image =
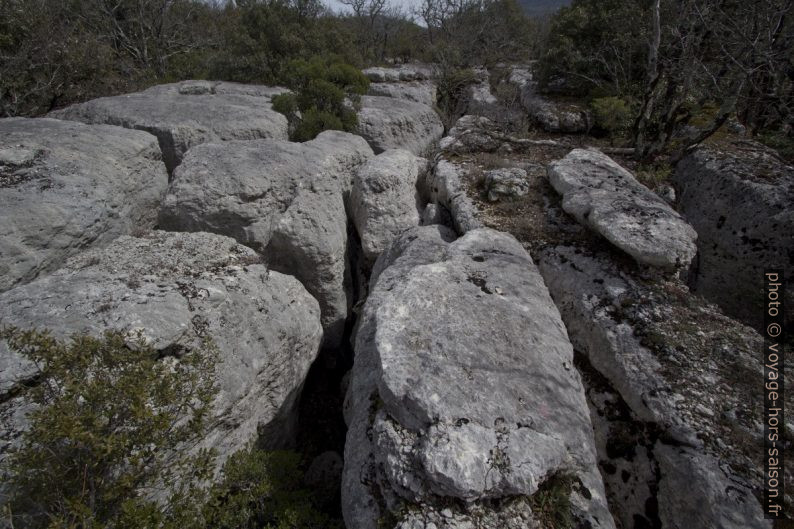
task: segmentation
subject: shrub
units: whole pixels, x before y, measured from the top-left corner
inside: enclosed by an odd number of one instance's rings
[[[285,83],[295,93],[276,96],[272,101],[274,110],[285,114],[290,122],[291,136],[292,141],[308,141],[324,130],[336,130],[353,131],[357,125],[356,108],[360,95],[365,94],[369,86],[369,81],[359,70],[335,57],[323,57],[317,56],[309,60],[298,59],[291,61],[285,70],[284,77]]]
[[[437,79],[437,105],[446,129],[451,128],[454,124],[465,112],[467,103],[466,96],[466,88],[477,81],[477,77],[474,71],[470,69],[442,69]]]
[[[552,527],[562,529],[568,529],[574,527],[574,521],[571,514],[571,504],[570,497],[574,484],[574,478],[566,474],[557,473],[551,476],[542,484],[530,499],[533,513],[540,521],[542,527]]]
[[[633,115],[631,105],[624,99],[616,97],[603,97],[592,100],[591,105],[596,126],[606,132],[612,137],[629,129],[632,123]]]
[[[213,487],[210,500],[205,507],[206,526],[215,529],[257,529],[262,527],[277,529],[341,529],[341,523],[328,517],[317,509],[311,492],[302,486],[303,474],[300,468],[300,457],[297,453],[288,451],[266,451],[253,448],[235,453],[225,464],[222,481]]]
[[[762,131],[757,138],[759,141],[768,147],[775,149],[783,159],[790,163],[794,163],[794,137],[790,134],[778,131]]]
[[[28,416],[29,427],[3,464],[12,496],[6,508],[12,526],[74,528],[118,527],[131,528],[182,527],[195,516],[197,502],[202,498],[200,483],[208,479],[214,455],[210,450],[187,451],[205,434],[210,406],[217,389],[213,383],[216,351],[209,342],[176,358],[164,357],[140,337],[108,331],[101,339],[77,334],[68,341],[57,341],[49,333],[8,328],[0,332],[10,349],[35,363],[39,370],[37,383],[25,392],[33,407]],[[151,498],[165,498],[164,507]]]

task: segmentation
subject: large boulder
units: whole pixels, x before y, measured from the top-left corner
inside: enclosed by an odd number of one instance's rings
[[[0,292],[32,280],[41,274],[55,270],[69,257],[88,247],[104,245],[121,235],[153,227],[168,180],[155,137],[147,133],[109,126],[93,126],[50,119],[9,118],[0,120]]]
[[[312,141],[301,143],[272,140],[208,143],[192,148],[175,172],[160,215],[160,227],[180,231],[206,231],[230,236],[260,253],[271,268],[297,277],[320,303],[327,346],[338,345],[342,337],[345,322],[352,300],[350,277],[347,260],[348,242],[345,200],[351,189],[356,168],[373,154],[363,138],[343,132],[325,131]]]
[[[219,467],[230,454],[259,438],[264,446],[281,447],[290,442],[295,429],[297,403],[304,379],[319,350],[322,331],[318,304],[295,278],[267,269],[253,250],[236,243],[233,239],[206,233],[173,233],[154,231],[140,238],[121,236],[105,248],[84,252],[53,274],[0,294],[0,322],[24,328],[48,329],[59,339],[84,331],[99,337],[106,330],[142,332],[144,337],[167,357],[183,349],[197,347],[204,338],[210,338],[218,348],[219,360],[216,370],[219,393],[214,405],[212,429],[197,448],[216,448]],[[24,427],[25,388],[36,383],[34,366],[9,351],[4,341],[0,345],[0,365],[4,366],[0,380],[1,401],[0,454],[6,454]]]
[[[205,142],[267,138],[288,139],[288,126],[286,117],[271,108],[270,97],[287,89],[253,85],[199,81],[185,81],[180,83],[155,86],[140,92],[117,96],[100,98],[52,112],[50,117],[93,124],[108,124],[147,131],[157,136],[168,171],[172,172],[181,161],[186,151],[192,147]]]
[[[401,148],[420,156],[427,153],[435,142],[441,138],[444,128],[440,118],[432,108],[423,104],[405,100],[379,96],[362,96],[361,101],[361,108],[358,113],[358,133],[365,138],[376,153],[392,148]]]
[[[593,150],[575,149],[562,159],[548,165],[548,175],[550,183],[563,198],[563,209],[581,223],[599,234],[642,264],[668,269],[688,267],[697,250],[695,243],[698,233],[685,221],[661,198],[637,181],[630,172],[599,151]]]
[[[659,280],[637,279],[606,252],[591,253],[576,246],[557,246],[539,252],[539,269],[560,311],[575,350],[581,354],[576,363],[585,378],[604,479],[613,513],[623,527],[653,526],[701,529],[770,528],[758,499],[763,476],[763,427],[759,400],[763,368],[757,357],[764,340],[753,330],[723,315],[716,307],[689,294],[684,286],[673,279]]]
[[[567,483],[557,490],[569,501],[570,514],[579,526],[614,528],[597,466],[591,426],[580,377],[572,367],[573,351],[558,313],[531,258],[512,236],[486,229],[472,231],[453,243],[454,234],[440,225],[410,229],[379,259],[373,277],[374,283],[356,335],[356,357],[346,403],[347,437],[342,493],[344,518],[349,529],[375,528],[381,519],[392,519],[395,527],[469,527],[521,529],[539,521],[539,498],[551,483]]]
[[[783,163],[774,153],[757,143],[741,142],[722,147],[700,147],[690,153],[677,164],[673,179],[678,191],[679,210],[698,232],[698,255],[695,269],[691,275],[692,285],[697,292],[719,304],[726,312],[758,328],[762,327],[765,298],[763,291],[764,269],[784,269],[786,278],[790,278],[794,269],[794,167]],[[788,307],[794,307],[794,282],[788,281],[784,299]],[[794,332],[794,311],[789,311],[788,328]]]
[[[356,173],[351,199],[351,211],[353,220],[361,240],[362,251],[367,265],[371,266],[380,254],[384,250],[406,229],[419,225],[417,186],[419,179],[424,177],[427,167],[427,160],[416,156],[405,150],[388,150],[362,164]]]
[[[436,104],[437,90],[436,84],[431,81],[410,81],[406,82],[393,82],[371,83],[367,94],[377,96],[384,96],[421,103],[431,107]]]

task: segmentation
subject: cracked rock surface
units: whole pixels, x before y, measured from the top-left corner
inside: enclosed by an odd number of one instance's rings
[[[477,507],[485,501],[498,502],[515,497],[531,498],[548,479],[561,474],[573,476],[570,501],[573,518],[592,527],[614,528],[598,470],[589,417],[579,374],[572,367],[573,351],[557,311],[530,256],[512,236],[489,229],[472,230],[456,241],[450,229],[435,225],[407,230],[376,263],[369,296],[356,337],[356,358],[346,404],[346,418],[349,425],[343,482],[343,512],[349,529],[371,528],[384,515],[407,518],[423,512],[433,520],[448,503],[455,506],[451,518],[440,526],[460,528],[477,521]],[[532,519],[531,501],[520,507],[510,501],[488,511],[477,527],[508,527],[507,518]]]
[[[437,87],[434,81],[423,80],[425,81],[380,82],[374,82],[370,84],[368,94],[376,96],[384,96],[421,103],[428,106],[432,106],[436,104],[437,94]]]
[[[358,113],[358,124],[357,133],[364,137],[376,153],[393,148],[405,149],[416,155],[423,156],[441,138],[444,128],[440,118],[430,106],[412,101],[380,96],[362,96],[361,101],[361,108]]]
[[[718,145],[698,148],[679,162],[673,177],[678,193],[680,211],[698,232],[698,254],[693,281],[694,291],[718,304],[729,314],[757,328],[762,328],[764,311],[763,300],[763,269],[783,269],[790,278],[794,262],[794,167],[784,164],[775,153],[757,143],[741,141],[724,148]],[[788,307],[794,306],[794,287],[789,280],[784,300]],[[794,332],[794,316],[788,311],[788,332]]]
[[[601,374],[585,376],[599,450],[607,488],[615,517],[628,527],[639,518],[660,519],[664,527],[720,528],[768,527],[756,497],[762,477],[761,447],[763,430],[758,402],[763,368],[756,358],[763,341],[755,331],[722,315],[715,307],[693,297],[676,281],[643,281],[626,274],[604,254],[593,254],[574,247],[560,246],[543,251],[539,257],[539,268],[559,308],[574,347],[583,355],[589,368]],[[655,512],[647,512],[647,500],[655,501]],[[604,378],[600,384],[593,384],[593,378]]]
[[[308,370],[318,352],[322,334],[318,303],[295,278],[266,269],[254,252],[229,238],[205,233],[173,233],[154,231],[140,238],[121,236],[106,248],[84,252],[53,274],[0,295],[0,322],[24,328],[47,328],[59,339],[83,331],[97,336],[106,330],[141,331],[156,349],[166,351],[199,346],[202,337],[212,338],[220,354],[216,373],[220,391],[214,405],[215,422],[200,446],[218,449],[218,469],[230,454],[245,447],[258,437],[266,446],[282,447],[294,433],[297,399]],[[10,352],[3,341],[0,345],[1,389],[4,398],[0,411],[0,453],[6,453],[21,429],[25,429],[25,393],[13,391],[35,373],[33,366]]]
[[[246,140],[263,138],[288,139],[288,126],[286,117],[271,108],[270,97],[288,91],[283,88],[222,82],[196,81],[184,81],[179,83],[158,85],[136,93],[100,98],[67,107],[50,113],[50,117],[93,124],[109,124],[150,132],[158,138],[169,174],[180,164],[186,151],[197,144],[213,141]]]
[[[395,238],[408,228],[419,225],[417,186],[419,179],[424,177],[428,163],[426,159],[418,157],[405,150],[394,149],[386,151],[364,163],[357,170],[351,196],[351,211],[354,223],[361,239],[362,249],[367,266],[371,266],[383,250],[387,248]]]
[[[152,227],[156,219],[156,211],[165,192],[168,179],[155,137],[147,133],[109,126],[94,126],[43,118],[10,118],[0,120],[0,292],[32,280],[59,267],[70,257],[87,248],[104,245],[121,235]]]
[[[327,345],[336,346],[341,340],[349,308],[352,302],[350,273],[347,260],[348,235],[345,202],[350,193],[356,168],[373,154],[363,138],[343,132],[325,131],[312,141],[301,143],[273,140],[246,141],[203,144],[191,150],[175,173],[160,215],[160,227],[177,231],[207,231],[229,236],[261,253],[265,261],[274,269],[297,277],[320,303]]]

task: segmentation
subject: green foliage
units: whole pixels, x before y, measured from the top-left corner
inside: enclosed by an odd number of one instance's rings
[[[758,140],[765,145],[776,150],[784,160],[785,160],[789,163],[794,163],[794,136],[778,131],[771,130],[762,132],[758,137]]]
[[[465,111],[467,103],[465,95],[466,88],[477,81],[477,76],[473,70],[466,68],[459,69],[454,67],[453,69],[442,69],[437,79],[437,105],[444,123],[447,128],[451,127],[454,123]]]
[[[277,0],[262,2],[251,0],[242,0],[235,6],[227,5],[222,12],[219,29],[221,44],[211,61],[210,73],[213,78],[249,83],[280,84],[290,75],[289,68],[290,61],[300,58],[307,58],[324,53],[336,53],[349,62],[357,62],[357,57],[349,42],[350,34],[338,21],[321,16],[322,6],[318,0],[305,0],[299,1]]]
[[[215,529],[341,529],[342,525],[338,520],[334,520],[318,510],[311,492],[302,485],[303,474],[300,468],[300,456],[294,452],[284,451],[269,452],[253,448],[233,454],[224,466],[222,481],[213,487],[210,500],[205,507],[206,526]]]
[[[637,179],[647,187],[653,189],[660,185],[660,184],[669,183],[673,171],[671,166],[669,163],[662,161],[658,161],[650,164],[640,164],[637,169],[636,173]]]
[[[573,0],[570,6],[561,8],[552,19],[546,48],[541,57],[539,67],[541,84],[546,87],[562,88],[571,94],[583,95],[594,89],[610,95],[633,95],[642,89],[641,84],[645,77],[647,46],[647,3],[634,0]]]
[[[604,131],[611,137],[626,131],[631,127],[634,115],[634,111],[625,99],[617,97],[604,97],[591,100],[591,107],[596,127],[600,128]]]
[[[545,481],[530,499],[533,514],[540,520],[542,528],[569,529],[575,526],[571,511],[570,496],[574,482],[572,477],[562,474],[555,474]]]
[[[7,328],[0,333],[11,349],[34,363],[39,369],[37,383],[25,392],[33,408],[29,415],[29,427],[3,464],[13,496],[9,507],[17,526],[85,529],[112,526],[132,528],[181,526],[195,514],[196,501],[202,497],[198,483],[208,478],[214,455],[210,450],[187,451],[206,431],[211,404],[216,393],[214,370],[217,354],[210,342],[177,358],[162,358],[142,337],[109,332],[101,339],[75,334],[70,341],[58,341],[47,333]],[[167,508],[161,508],[150,498],[155,493],[167,499]]]
[[[324,130],[335,130],[354,131],[357,121],[355,106],[358,102],[359,96],[366,93],[370,81],[356,68],[343,62],[337,57],[330,56],[326,57],[317,56],[308,60],[298,59],[291,61],[284,70],[284,82],[295,93],[279,95],[273,99],[273,108],[287,116],[291,126],[291,140],[296,141],[307,141],[312,139]]]

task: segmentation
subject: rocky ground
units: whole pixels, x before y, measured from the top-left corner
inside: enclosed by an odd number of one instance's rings
[[[280,88],[188,81],[69,107],[43,119],[0,119],[0,323],[47,328],[60,337],[81,331],[140,330],[167,358],[209,336],[221,350],[214,426],[201,445],[217,447],[222,460],[255,440],[265,448],[297,447],[307,459],[305,482],[328,498],[325,510],[343,517],[348,528],[724,528],[773,527],[761,512],[761,338],[751,298],[758,294],[758,263],[790,269],[794,246],[794,169],[757,144],[733,137],[689,152],[667,181],[649,181],[621,151],[585,134],[591,117],[579,104],[550,99],[536,91],[530,66],[480,72],[466,99],[467,114],[447,131],[433,107],[436,95],[431,66],[366,69],[372,85],[360,108],[358,134],[329,131],[306,143],[287,142],[287,120],[269,107]],[[36,382],[35,368],[0,342],[0,459],[26,429],[26,390]]]

